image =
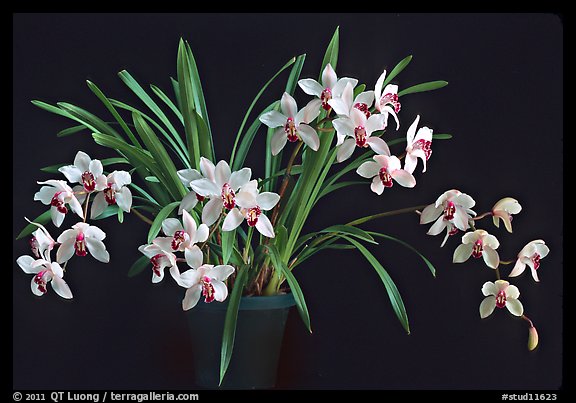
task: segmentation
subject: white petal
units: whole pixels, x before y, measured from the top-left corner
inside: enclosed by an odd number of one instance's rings
[[[90,162],[91,162],[91,157],[90,159],[89,155],[82,151],[78,151],[75,157],[74,161],[74,165],[79,168],[82,172],[88,171]]]
[[[350,106],[341,98],[333,98],[328,101],[328,103],[332,108],[337,115],[339,116],[348,117],[349,115],[350,110]]]
[[[90,218],[93,219],[99,216],[105,210],[108,205],[108,204],[105,199],[104,193],[100,192],[95,197],[92,204]]]
[[[408,129],[407,132],[407,144],[411,146],[414,142],[416,134],[416,130],[420,119],[420,115],[417,115],[417,116],[414,121]]]
[[[257,206],[256,198],[256,194],[246,190],[242,189],[241,191],[237,193],[235,199],[236,203],[239,207],[246,208],[251,208]]]
[[[512,271],[510,272],[509,277],[515,277],[523,273],[526,267],[526,263],[523,262],[522,259],[517,259],[517,260],[514,267]]]
[[[463,208],[457,205],[456,204],[455,209],[454,217],[452,221],[452,222],[458,229],[462,231],[466,231],[469,227],[469,217],[468,215]]]
[[[478,230],[473,232],[468,232],[464,234],[462,238],[462,242],[465,244],[473,244],[478,240],[482,237],[481,236]]]
[[[75,250],[74,249],[75,238],[70,238],[63,242],[59,247],[57,251],[56,260],[57,262],[62,263],[63,263],[71,259],[71,258],[74,254]]]
[[[126,171],[120,170],[119,171],[115,171],[112,173],[113,177],[113,182],[115,183],[118,188],[121,188],[128,185],[132,182],[130,173]]]
[[[218,281],[223,281],[227,279],[234,271],[234,267],[230,265],[218,265],[209,269],[206,273],[209,277]]]
[[[204,177],[213,182],[215,181],[215,166],[212,161],[211,161],[204,157],[200,157],[200,164],[199,162],[201,172]]]
[[[461,206],[466,209],[470,209],[471,208],[475,205],[475,202],[473,198],[468,195],[464,193],[461,193],[454,197],[452,201],[456,204]]]
[[[55,193],[59,190],[54,187],[50,186],[42,186],[39,191],[35,193],[34,198],[35,201],[41,201],[42,203],[46,205],[50,205],[51,201],[55,194]]]
[[[198,201],[196,194],[196,192],[192,191],[191,191],[187,193],[187,194],[182,200],[179,206],[178,214],[182,215],[184,210],[189,211],[191,210],[197,205]]]
[[[508,286],[505,291],[506,293],[506,297],[509,298],[514,299],[518,299],[520,295],[520,292],[518,288],[514,285],[508,285]]]
[[[220,196],[221,188],[218,187],[215,182],[209,179],[205,178],[203,179],[195,180],[190,183],[191,188],[198,194],[206,197],[209,196]]]
[[[103,173],[103,167],[101,161],[94,159],[89,164],[88,171],[92,173],[95,178],[100,177]]]
[[[499,242],[496,237],[490,234],[486,234],[483,238],[483,244],[492,248],[493,249],[497,249],[499,246]]]
[[[360,165],[356,171],[358,175],[359,175],[365,178],[372,178],[377,175],[378,175],[381,167],[379,166],[381,165],[376,162],[372,161],[366,161]]]
[[[190,269],[180,274],[179,280],[176,282],[181,286],[187,288],[193,287],[193,286],[199,284],[200,280],[204,275],[205,268],[206,264],[196,269]]]
[[[282,97],[281,100],[281,108],[282,112],[286,117],[294,119],[297,113],[297,106],[296,102],[292,96],[286,92],[284,92]]]
[[[272,225],[270,221],[266,215],[263,214],[259,216],[255,226],[258,231],[263,235],[269,238],[274,238],[275,236],[274,230]]]
[[[191,248],[188,248],[184,250],[186,262],[191,268],[196,269],[203,265],[203,255],[199,247],[195,245]]]
[[[429,235],[430,235],[434,236],[439,234],[445,229],[448,224],[448,221],[444,220],[444,216],[440,216],[435,222],[429,229],[427,233]]]
[[[544,244],[544,241],[540,242],[542,243],[537,243],[535,244],[535,248],[536,252],[540,255],[540,258],[544,258],[545,257],[549,254],[550,250],[549,247]]]
[[[397,169],[391,173],[392,178],[399,184],[404,187],[412,188],[416,185],[416,181],[413,175],[407,171],[401,169]]]
[[[259,207],[263,210],[267,211],[272,209],[278,202],[280,200],[280,196],[278,194],[271,192],[264,192],[259,194],[256,198],[256,202]]]
[[[431,204],[426,207],[425,207],[420,216],[420,224],[426,224],[431,222],[435,220],[441,215],[443,211],[443,207],[437,207],[433,204]]]
[[[417,165],[417,159],[413,154],[409,153],[407,153],[405,157],[404,169],[408,172],[413,173]]]
[[[313,150],[317,151],[320,145],[320,140],[315,130],[310,126],[306,124],[302,123],[297,127],[298,133],[305,144]]]
[[[232,173],[230,177],[229,184],[235,192],[241,187],[247,184],[250,180],[252,172],[250,168],[243,168],[240,170]]]
[[[73,165],[67,165],[69,166],[64,166],[58,169],[58,171],[62,173],[67,179],[70,183],[79,183],[81,180],[81,176],[83,173],[79,168]]]
[[[104,231],[99,228],[95,226],[89,226],[84,230],[84,234],[88,237],[94,238],[101,241],[105,239],[106,235]]]
[[[242,214],[238,209],[234,208],[234,209],[230,210],[226,216],[223,223],[222,230],[225,231],[231,231],[238,227],[243,221],[244,220],[244,216]]]
[[[73,297],[72,293],[69,287],[65,281],[61,278],[57,277],[53,277],[51,283],[52,287],[57,294],[63,298],[68,299],[72,299]]]
[[[390,156],[390,151],[388,146],[386,142],[382,139],[378,137],[369,137],[366,141],[366,142],[374,152],[380,155]]]
[[[492,268],[495,269],[498,267],[500,261],[498,253],[493,249],[487,246],[484,246],[482,255],[485,262],[487,266]]]
[[[81,218],[84,219],[84,213],[82,209],[82,207],[76,197],[72,196],[68,201],[68,203],[72,211],[76,214]]]
[[[339,79],[336,84],[332,87],[332,96],[335,97],[341,97],[346,87],[346,86],[350,86],[352,89],[357,86],[358,81],[357,79],[346,77],[342,77],[344,78]],[[350,97],[349,101],[351,104],[352,100],[352,97]]]
[[[332,122],[333,126],[339,134],[347,136],[354,137],[354,126],[352,120],[348,118],[337,118]]]
[[[523,307],[522,303],[518,300],[516,299],[512,299],[508,298],[506,302],[506,307],[509,311],[511,313],[516,316],[522,316],[523,314]]]
[[[496,306],[496,298],[493,296],[489,296],[484,299],[480,305],[479,312],[480,310],[480,317],[483,319],[489,316],[494,310]]]
[[[31,289],[34,295],[35,294],[37,296],[43,296],[44,294],[39,290],[38,286],[35,282],[35,278],[33,277],[31,281]]]
[[[348,159],[352,155],[354,150],[356,146],[355,140],[353,139],[348,139],[343,142],[341,146],[339,146],[337,154],[337,162],[341,162]]]
[[[287,136],[283,128],[278,128],[274,133],[271,139],[271,151],[273,156],[276,156],[285,146],[287,142]]]
[[[165,235],[172,237],[175,233],[175,232],[183,230],[183,227],[179,220],[175,218],[166,218],[162,223],[162,230]]]
[[[225,183],[229,183],[231,174],[231,170],[229,165],[226,161],[222,160],[216,165],[215,172],[215,182],[220,189]]]
[[[367,127],[367,119],[365,114],[361,111],[356,108],[352,108],[351,112],[350,113],[350,118],[352,122],[353,128],[356,127],[361,126],[366,128],[366,131],[368,135],[374,130],[369,131]],[[375,123],[382,117],[379,114],[380,118],[372,119],[372,126],[375,126]],[[373,114],[371,117],[374,116]]]
[[[29,274],[33,274],[38,273],[38,269],[35,267],[36,268],[31,267],[31,264],[36,260],[30,256],[24,255],[19,257],[16,261],[17,263],[25,273]]]
[[[218,219],[222,211],[223,207],[223,201],[219,196],[210,200],[204,207],[202,211],[202,222],[207,225],[210,226],[215,223]]]
[[[85,238],[85,242],[89,253],[96,259],[104,263],[108,263],[110,259],[110,256],[103,242],[99,240],[92,238]]]
[[[329,62],[325,67],[322,73],[322,83],[323,87],[332,89],[335,85],[337,81],[337,76],[333,68]]]
[[[302,109],[296,114],[294,121],[295,125],[298,126],[302,123],[308,124],[309,123],[318,117],[322,106],[322,102],[318,99],[313,99]]]
[[[386,116],[381,114],[372,114],[367,120],[365,125],[365,129],[368,136],[369,135],[373,132],[378,130],[382,130],[385,128]],[[363,113],[359,111],[363,116],[364,114]],[[353,109],[356,110],[358,109]]]
[[[468,260],[472,254],[473,246],[472,244],[460,244],[455,250],[453,256],[453,263],[462,263]]]
[[[376,107],[379,111],[380,109],[379,101],[382,95],[382,89],[386,76],[386,70],[384,70],[382,74],[379,77],[375,85],[375,89],[374,91],[375,95]]]
[[[541,281],[539,280],[538,271],[535,269],[531,268],[531,272],[533,279],[537,282]]]
[[[190,182],[194,180],[201,179],[202,175],[195,169],[185,169],[177,171],[177,174],[184,186],[188,187]]]
[[[200,298],[201,294],[201,286],[199,285],[194,285],[194,286],[186,290],[185,296],[182,302],[182,307],[184,311],[191,309],[196,306]]]
[[[207,225],[205,224],[200,224],[198,227],[194,238],[191,240],[193,243],[204,242],[208,239],[209,233],[209,229]]]
[[[491,296],[489,295],[495,296],[498,294],[499,290],[495,283],[488,281],[489,282],[485,282],[482,288],[482,292],[484,296]]]
[[[123,187],[123,188],[116,192],[115,196],[116,202],[119,208],[124,211],[129,213],[132,205],[132,194],[129,188],[127,187]]]
[[[374,91],[370,90],[361,93],[355,98],[354,103],[363,103],[370,107],[374,101]]]
[[[375,193],[379,195],[381,195],[383,192],[385,188],[384,185],[379,177],[380,176],[375,176],[372,181],[371,184],[371,190]]]
[[[77,235],[77,231],[74,229],[68,229],[64,231],[58,236],[57,241],[58,243],[62,243],[67,240],[70,239],[75,239]]]
[[[299,88],[300,87],[303,91],[303,92],[309,95],[320,97],[324,89],[320,83],[313,79],[302,79],[298,81]]]
[[[214,289],[214,299],[219,302],[223,301],[227,298],[228,294],[228,290],[226,285],[222,282],[217,280],[213,280],[211,283]]]
[[[197,225],[195,221],[192,217],[188,212],[189,211],[185,211],[184,210],[182,219],[184,231],[190,235],[191,239],[195,238],[197,227]]]
[[[275,128],[280,126],[284,126],[288,118],[276,110],[271,110],[261,115],[259,119],[262,123],[271,128]]]

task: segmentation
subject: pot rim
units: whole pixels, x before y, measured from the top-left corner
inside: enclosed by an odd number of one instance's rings
[[[295,305],[296,303],[293,294],[289,292],[290,293],[279,294],[271,296],[243,296],[240,301],[239,310],[264,310],[287,309]],[[215,301],[209,304],[199,301],[198,305],[192,309],[223,310],[227,309],[228,303],[228,299],[221,303]]]

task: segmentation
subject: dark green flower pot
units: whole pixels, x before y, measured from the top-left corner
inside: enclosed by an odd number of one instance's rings
[[[234,348],[228,370],[220,388],[233,389],[267,389],[275,386],[278,362],[286,321],[290,307],[296,305],[292,293],[267,297],[242,297],[239,309]],[[221,346],[226,309],[228,304],[215,302],[208,304],[201,302],[187,313],[191,332],[196,386],[202,388],[218,388],[220,368]]]

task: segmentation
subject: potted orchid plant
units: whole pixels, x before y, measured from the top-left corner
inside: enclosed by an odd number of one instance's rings
[[[182,291],[182,309],[194,313],[208,306],[221,306],[217,356],[209,356],[218,366],[217,374],[210,373],[208,382],[224,382],[241,325],[243,308],[255,310],[253,301],[270,301],[279,312],[276,351],[281,340],[288,307],[295,305],[307,329],[312,330],[305,297],[294,274],[296,268],[318,252],[333,249],[353,249],[359,251],[381,279],[395,313],[406,332],[410,332],[408,317],[400,292],[386,270],[366,246],[384,238],[409,248],[419,255],[434,276],[436,271],[432,263],[406,242],[389,235],[360,228],[366,222],[397,214],[414,214],[421,224],[432,223],[428,235],[445,234],[441,247],[452,237],[461,238],[461,244],[455,248],[453,263],[463,263],[471,257],[482,258],[497,278],[479,288],[485,297],[479,305],[480,317],[485,318],[497,308],[506,308],[512,315],[523,318],[529,325],[529,349],[534,349],[539,341],[535,326],[524,312],[517,287],[502,278],[501,265],[515,264],[508,277],[519,276],[528,266],[536,282],[541,260],[549,251],[543,240],[530,241],[513,260],[499,259],[499,240],[477,225],[482,218],[491,218],[497,227],[501,221],[510,233],[512,215],[521,212],[521,205],[513,198],[502,199],[484,213],[476,214],[474,198],[453,188],[421,205],[358,218],[348,223],[337,222],[319,231],[305,232],[305,225],[315,206],[328,194],[350,186],[369,186],[377,198],[399,186],[413,189],[431,157],[433,143],[451,138],[450,134],[439,134],[421,123],[421,116],[410,116],[405,135],[391,138],[389,127],[401,134],[400,111],[406,95],[443,88],[448,82],[435,80],[402,89],[392,81],[411,63],[409,55],[389,71],[384,70],[376,82],[364,84],[355,78],[337,76],[339,33],[337,28],[325,52],[318,79],[300,78],[305,54],[291,59],[259,90],[241,123],[229,158],[217,159],[201,82],[190,46],[181,39],[178,50],[176,79],[172,79],[173,98],[154,84],[150,87],[155,99],[126,70],[119,73],[120,78],[149,109],[146,113],[124,102],[107,97],[92,81],[86,83],[115,119],[114,125],[75,105],[60,102],[55,105],[33,100],[36,106],[74,121],[78,124],[59,133],[59,137],[88,130],[96,143],[115,151],[118,155],[100,161],[79,150],[73,161],[44,168],[44,172],[63,175],[65,179],[46,179],[33,198],[50,208],[24,228],[17,238],[31,236],[32,255],[21,256],[16,262],[25,273],[32,274],[31,289],[37,297],[48,293],[48,283],[61,298],[70,299],[74,296],[64,278],[68,276],[73,261],[89,255],[106,264],[111,259],[105,245],[106,234],[93,222],[115,216],[121,224],[126,213],[133,214],[151,226],[128,275],[148,272],[154,283],[163,281],[166,270]],[[285,71],[289,71],[283,94],[257,114],[253,109],[265,90]],[[254,141],[265,141],[264,176],[257,179],[244,163]],[[50,221],[58,229],[67,217],[76,222],[54,238],[46,227]],[[298,106],[293,94],[299,89],[312,98],[304,105]],[[250,378],[250,387],[273,386],[274,376],[261,383]],[[270,353],[272,370],[265,370],[274,374],[279,352]]]

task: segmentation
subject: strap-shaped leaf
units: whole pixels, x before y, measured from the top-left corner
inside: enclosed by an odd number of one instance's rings
[[[43,225],[47,223],[51,220],[51,213],[50,209],[33,219],[32,222]],[[18,240],[29,235],[37,229],[39,227],[35,225],[30,223],[20,232],[16,238],[16,240]]]
[[[399,92],[398,95],[400,97],[407,94],[430,91],[441,88],[449,84],[445,81],[433,81],[431,82],[421,83],[405,89]]]
[[[81,124],[83,125],[78,125],[65,129],[62,130],[57,133],[57,137],[63,137],[71,135],[78,133],[87,129],[85,125]]]
[[[324,56],[322,63],[320,74],[318,80],[321,81],[323,71],[326,65],[330,63],[333,69],[336,70],[338,58],[339,46],[339,27],[337,27],[330,41]]]
[[[171,109],[178,118],[182,124],[184,124],[184,120],[182,115],[179,109],[178,108],[171,100],[161,89],[156,86],[152,84],[150,86],[153,92]]]
[[[232,254],[236,237],[236,229],[230,231],[223,231],[221,236],[222,240],[222,259],[225,266],[229,261]]]
[[[178,200],[174,202],[170,203],[163,207],[155,218],[149,230],[147,242],[150,244],[152,241],[158,234],[162,226],[162,223],[172,212],[180,203]]]
[[[130,268],[127,274],[128,277],[133,277],[141,273],[146,267],[150,262],[149,258],[145,256],[141,256],[136,260]]]
[[[409,55],[398,63],[389,73],[386,77],[383,83],[382,90],[386,85],[390,83],[392,79],[396,77],[400,72],[404,70],[406,66],[410,63],[412,59],[412,55]]]

